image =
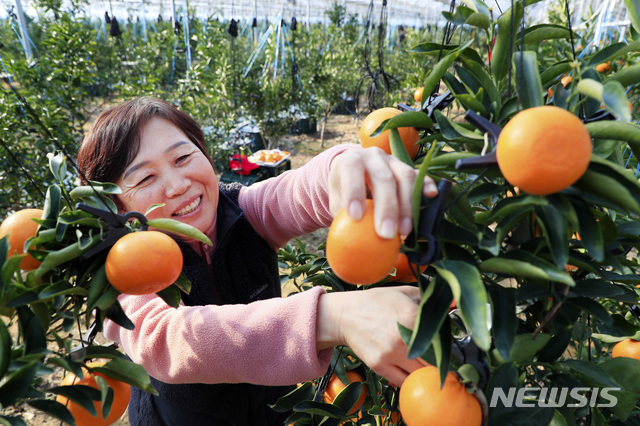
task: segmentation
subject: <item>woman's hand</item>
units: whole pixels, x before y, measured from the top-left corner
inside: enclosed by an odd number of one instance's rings
[[[357,354],[360,359],[377,373],[399,387],[410,373],[427,364],[422,359],[407,359],[408,347],[401,338],[398,328],[397,322],[409,328],[414,327],[420,301],[420,290],[414,286],[376,288],[360,291],[327,293],[320,296],[318,308],[316,333],[317,349],[320,350],[340,345],[346,345]]]
[[[335,216],[340,209],[345,207],[352,219],[359,220],[363,214],[368,189],[374,202],[374,218],[377,234],[384,238],[393,238],[398,232],[405,237],[413,230],[412,207],[412,194],[418,171],[376,147],[362,149],[350,149],[335,157],[332,161],[329,176],[329,193],[330,211]],[[426,197],[433,197],[437,195],[437,188],[432,178],[426,177],[424,181],[423,192]]]

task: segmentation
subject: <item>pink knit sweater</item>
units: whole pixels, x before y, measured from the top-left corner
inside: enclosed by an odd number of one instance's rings
[[[134,362],[142,364],[150,375],[166,383],[249,383],[265,385],[286,385],[314,379],[324,374],[331,357],[332,350],[316,351],[316,316],[319,296],[325,291],[319,287],[285,298],[270,299],[242,305],[181,306],[175,310],[155,295],[140,296],[120,295],[119,300],[125,312],[136,326],[131,332],[110,321],[105,321],[104,332],[106,337],[119,343]],[[293,238],[329,225],[332,219],[328,206],[328,177],[330,164],[334,157],[355,145],[345,145],[332,148],[319,155],[303,167],[242,189],[239,198],[239,203],[251,225],[276,250]],[[200,250],[213,251],[213,247],[207,247]]]

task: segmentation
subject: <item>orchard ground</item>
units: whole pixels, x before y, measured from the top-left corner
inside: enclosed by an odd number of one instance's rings
[[[305,164],[318,154],[335,145],[345,143],[359,143],[359,130],[362,117],[358,118],[350,115],[331,115],[326,125],[324,137],[324,146],[321,146],[320,128],[318,124],[318,131],[312,134],[290,135],[285,136],[277,145],[279,149],[291,151],[292,170],[298,168]],[[61,425],[60,421],[47,416],[43,413],[32,408],[26,404],[16,407],[10,407],[0,411],[0,413],[8,415],[21,415],[30,426],[48,426]],[[307,251],[316,252],[319,244],[326,240],[327,229],[323,229],[302,237],[302,241],[308,244]],[[61,369],[57,369],[54,373],[46,377],[40,388],[45,389],[59,385],[65,372]],[[96,338],[96,343],[106,345],[110,342],[100,334]],[[117,426],[129,425],[126,413],[124,418],[113,424]],[[14,337],[17,330],[17,324],[15,321],[10,330]],[[288,294],[292,290],[285,284],[283,293]],[[74,338],[78,338],[77,330],[74,334]]]

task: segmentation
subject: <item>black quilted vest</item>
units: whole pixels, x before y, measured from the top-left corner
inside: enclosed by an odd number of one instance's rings
[[[212,261],[212,275],[203,258],[188,245],[180,243],[184,259],[183,271],[192,284],[190,295],[182,294],[184,305],[193,306],[213,304],[241,304],[281,296],[277,255],[251,226],[238,205],[239,184],[220,184],[220,195],[217,216],[217,242]],[[272,387],[247,384],[168,384],[152,378],[152,384],[159,393],[159,398],[133,387],[129,410],[129,419],[132,426],[175,425],[202,426],[217,425],[269,425],[282,424],[284,419],[268,407],[293,387]]]

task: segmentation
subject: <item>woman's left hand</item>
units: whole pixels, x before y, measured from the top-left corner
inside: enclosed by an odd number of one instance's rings
[[[413,228],[412,207],[412,194],[418,171],[376,147],[359,149],[350,149],[336,156],[331,163],[329,178],[329,194],[330,210],[334,217],[341,208],[346,208],[351,218],[357,221],[362,217],[368,190],[374,200],[374,219],[376,231],[382,238],[392,238],[398,233],[404,236],[408,235]],[[423,184],[423,194],[428,197],[436,197],[438,188],[430,177],[425,177]]]

